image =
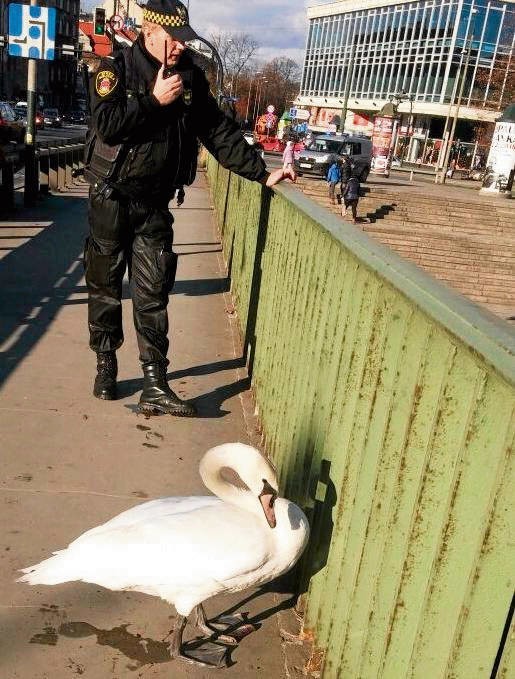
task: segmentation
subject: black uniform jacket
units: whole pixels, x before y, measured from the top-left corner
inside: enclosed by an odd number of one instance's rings
[[[203,71],[188,56],[187,52],[182,54],[176,69],[183,76],[184,94],[170,105],[162,106],[151,93],[160,65],[147,51],[141,35],[131,47],[111,58],[104,58],[91,83],[91,98],[92,126],[99,138],[108,145],[123,144],[123,163],[116,183],[130,189],[136,195],[165,197],[172,194],[174,187],[192,183],[195,175],[199,139],[222,165],[248,179],[265,182],[268,176],[264,161],[244,139],[237,125],[222,113],[210,91]]]

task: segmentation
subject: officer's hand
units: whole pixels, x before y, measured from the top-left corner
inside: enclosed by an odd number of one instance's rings
[[[157,76],[152,93],[162,106],[170,104],[183,94],[183,82],[181,77],[179,74],[175,74],[165,80],[163,77],[164,65],[162,65]]]
[[[271,173],[268,178],[266,184],[267,187],[271,187],[285,179],[291,179],[294,183],[296,180],[296,173],[292,168],[284,170],[280,168]]]

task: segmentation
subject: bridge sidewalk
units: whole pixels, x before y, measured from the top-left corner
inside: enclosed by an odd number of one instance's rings
[[[119,353],[121,399],[115,402],[101,402],[90,396],[96,358],[87,346],[87,299],[82,270],[82,246],[87,229],[85,188],[49,198],[35,210],[18,212],[11,221],[0,221],[0,428],[2,432],[0,586],[0,674],[7,679],[62,679],[81,674],[99,679],[132,677],[215,677],[220,671],[199,668],[171,661],[163,640],[173,625],[174,611],[161,600],[136,593],[116,593],[82,583],[32,588],[14,582],[18,569],[42,560],[91,527],[145,499],[169,495],[204,494],[197,469],[202,454],[212,445],[235,440],[256,442],[255,421],[225,278],[221,250],[203,174],[188,191],[185,204],[176,213],[175,243],[180,254],[178,278],[171,301],[171,378],[176,391],[198,403],[201,417],[192,420],[164,417],[147,420],[134,413],[142,383],[127,287],[123,304],[126,340]],[[285,648],[279,637],[279,625],[292,624],[293,614],[274,614],[287,607],[291,595],[270,590],[246,601],[248,594],[217,598],[206,605],[210,615],[240,604],[262,627],[241,642],[231,656],[235,664],[223,672],[230,677],[286,677]],[[187,628],[187,639],[195,635],[193,628]]]

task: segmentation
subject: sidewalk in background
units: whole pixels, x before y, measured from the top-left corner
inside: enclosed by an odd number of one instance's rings
[[[61,196],[51,196],[34,211],[21,210],[9,221],[0,222],[0,425],[2,437],[0,586],[0,675],[6,679],[62,679],[80,675],[94,679],[138,677],[263,677],[279,679],[285,676],[285,653],[291,653],[279,639],[277,610],[291,606],[291,594],[269,591],[218,597],[207,604],[207,614],[216,614],[238,604],[263,626],[231,653],[235,665],[225,670],[204,669],[170,660],[164,640],[173,625],[174,610],[159,599],[136,593],[117,593],[77,582],[50,587],[16,584],[17,569],[33,564],[62,548],[81,533],[141,501],[167,495],[206,494],[198,474],[198,461],[208,448],[227,441],[257,442],[253,409],[228,292],[221,251],[204,176],[200,175],[181,208],[176,210],[175,246],[180,255],[177,281],[170,303],[172,385],[183,397],[195,399],[201,415],[198,419],[162,417],[148,420],[134,414],[142,384],[128,288],[124,287],[123,311],[126,340],[119,353],[121,399],[114,402],[99,401],[91,396],[96,356],[88,349],[86,292],[82,266],[83,241],[87,230],[85,187]],[[294,624],[291,610],[279,624]],[[194,628],[187,628],[186,639],[195,636]]]

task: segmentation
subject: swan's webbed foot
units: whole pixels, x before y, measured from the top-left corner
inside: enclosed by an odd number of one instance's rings
[[[206,667],[210,667],[221,668],[229,666],[229,649],[222,644],[203,640],[201,645],[194,644],[186,644],[186,648],[183,646],[179,654],[173,657],[185,662]]]
[[[243,638],[257,629],[257,627],[247,622],[247,617],[241,614],[222,615],[210,621],[207,620],[203,607],[200,605],[195,610],[197,627],[210,636],[216,634],[216,639],[230,645],[237,645]],[[229,635],[224,633],[229,631]]]
[[[223,645],[208,641],[194,642],[190,642],[184,646],[182,643],[182,638],[187,619],[185,616],[179,616],[175,627],[173,633],[172,639],[169,645],[170,656],[181,661],[206,667],[213,667],[220,668],[229,666],[229,649]]]
[[[226,615],[222,615],[211,621],[211,624],[215,629],[220,630],[230,631],[231,635],[239,642],[245,637],[258,629],[258,626],[254,625],[248,621],[247,616],[237,613],[238,614]]]

